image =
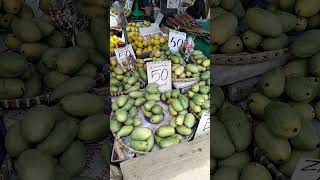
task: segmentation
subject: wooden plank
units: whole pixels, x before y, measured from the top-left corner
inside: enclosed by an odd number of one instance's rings
[[[190,142],[184,143],[155,152],[126,161],[120,164],[124,180],[148,180],[152,179],[159,180],[210,180],[210,139],[209,135],[206,135]]]
[[[243,80],[258,76],[266,72],[267,71],[276,67],[279,67],[285,64],[288,60],[287,58],[275,58],[274,60],[256,64],[244,65],[214,65],[210,68],[212,68],[211,73],[211,80],[213,84],[213,85],[222,86],[227,85]]]

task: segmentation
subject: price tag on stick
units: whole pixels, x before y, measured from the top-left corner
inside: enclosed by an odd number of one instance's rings
[[[320,160],[318,159],[308,159],[302,158],[297,165],[295,170],[291,178],[291,180],[320,180]]]
[[[157,83],[159,86],[159,90],[162,92],[164,92],[172,89],[172,85],[171,68],[171,61],[156,61],[154,62],[147,62],[147,71],[148,83]]]
[[[169,40],[168,45],[170,49],[172,52],[176,52],[178,51],[180,46],[183,45],[186,39],[186,33],[173,30],[170,30],[169,35]]]
[[[116,58],[118,63],[122,66],[128,67],[130,69],[135,69],[131,67],[135,65],[135,63],[136,57],[133,49],[131,44],[129,44],[122,48],[119,48],[115,49]],[[130,57],[132,58],[129,58]]]
[[[160,24],[161,23],[164,16],[163,14],[159,12],[155,21],[156,24]]]
[[[170,9],[177,9],[179,6],[180,0],[167,0],[167,8]]]
[[[199,122],[199,124],[195,134],[195,137],[193,138],[197,138],[205,135],[210,134],[210,113],[208,112],[204,112]]]
[[[125,8],[132,9],[133,4],[133,0],[126,0],[125,7]]]

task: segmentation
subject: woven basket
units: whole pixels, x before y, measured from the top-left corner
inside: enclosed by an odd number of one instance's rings
[[[283,49],[261,52],[246,53],[232,54],[214,54],[211,56],[212,62],[213,64],[218,65],[237,65],[254,64],[272,60],[276,58],[286,58],[291,56],[291,54],[288,48]]]
[[[45,105],[49,104],[50,100],[50,96],[49,94],[45,94],[43,95],[42,95],[30,98],[20,99],[4,100],[0,100],[0,107],[6,109],[12,109],[27,108],[31,107],[35,105],[39,105],[41,104]]]

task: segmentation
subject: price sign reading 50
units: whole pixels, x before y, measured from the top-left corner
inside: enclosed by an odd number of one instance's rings
[[[171,61],[158,61],[154,62],[147,62],[147,69],[148,83],[157,83],[159,86],[159,90],[162,92],[164,92],[172,89],[171,69]]]
[[[183,44],[186,40],[186,33],[173,30],[170,30],[169,35],[169,47],[172,52],[177,52],[180,46],[183,45]]]

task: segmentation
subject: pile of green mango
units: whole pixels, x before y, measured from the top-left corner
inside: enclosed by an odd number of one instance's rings
[[[212,14],[210,15],[213,22],[211,38],[212,52],[214,53],[229,54],[239,53],[244,51],[253,50],[267,51],[276,50],[288,47],[290,43],[287,33],[290,32],[302,32],[311,29],[316,29],[320,28],[320,2],[316,0],[282,0],[268,1],[268,6],[264,9],[257,7],[252,7],[245,9],[242,4],[241,0],[214,0],[210,5]],[[239,28],[239,22],[243,20],[247,24],[247,29]],[[312,36],[314,37],[312,41],[317,41],[317,36]],[[299,48],[305,49],[303,46]]]
[[[132,72],[128,71],[127,67],[122,66],[118,65],[116,66],[111,66],[110,68],[111,72],[110,83],[110,92],[112,93],[123,92],[127,92],[140,90],[141,86],[145,83],[147,82],[147,74],[146,70],[142,67],[139,67],[136,71]]]
[[[194,50],[191,55],[194,62],[194,64],[190,63],[186,63],[182,56],[183,56],[182,53],[178,52],[174,53],[173,54],[168,56],[168,60],[171,60],[172,66],[172,78],[175,79],[195,78],[200,76],[201,73],[207,70],[210,70],[210,61],[207,57],[203,55],[202,51],[198,50]]]
[[[275,68],[265,73],[260,80],[257,87],[258,91],[251,94],[248,99],[248,106],[252,115],[257,118],[263,120],[254,130],[254,138],[257,145],[270,161],[274,163],[282,173],[289,177],[292,175],[300,158],[320,158],[320,153],[319,148],[320,142],[320,138],[313,123],[316,119],[320,119],[319,114],[319,93],[320,83],[317,76],[308,68],[308,63],[310,63],[312,58],[307,59],[294,59],[282,68]]]
[[[15,168],[18,173],[19,178],[25,180],[53,180],[59,177],[64,177],[67,179],[76,178],[84,169],[86,165],[86,147],[84,143],[100,141],[108,134],[109,125],[108,116],[104,114],[105,102],[105,97],[84,93],[75,93],[64,96],[59,103],[51,107],[40,105],[33,107],[25,112],[23,119],[10,126],[5,137],[5,146],[9,156],[14,159]]]

